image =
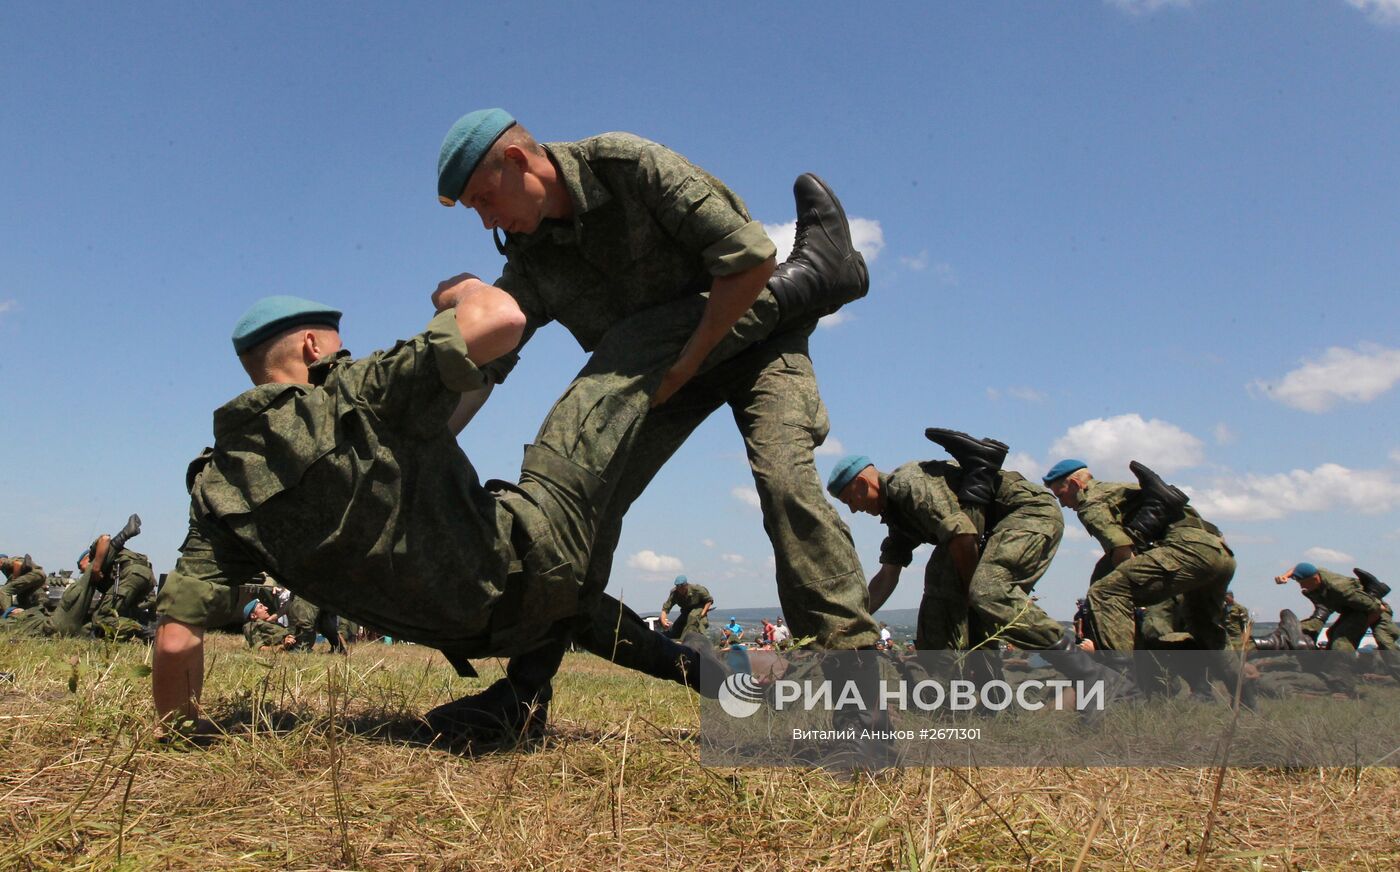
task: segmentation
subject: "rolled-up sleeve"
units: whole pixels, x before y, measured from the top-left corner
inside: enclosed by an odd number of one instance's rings
[[[653,215],[665,232],[691,250],[700,253],[711,276],[731,275],[758,266],[776,254],[776,247],[758,222],[751,219],[736,195],[681,156],[657,145],[646,151],[641,166],[645,181],[642,192]]]
[[[759,222],[751,221],[704,249],[703,256],[707,270],[713,276],[723,276],[739,273],[763,263],[776,254],[776,247]]]
[[[441,312],[430,321],[426,333],[428,343],[437,364],[439,375],[444,386],[450,390],[463,393],[486,387],[487,382],[480,370],[468,357],[468,347],[458,328],[454,309]]]

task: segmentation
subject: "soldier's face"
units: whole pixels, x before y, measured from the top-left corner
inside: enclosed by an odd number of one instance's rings
[[[264,604],[260,603],[254,607],[250,615],[251,618],[255,620],[266,620],[270,617],[270,613],[267,607]]]
[[[869,480],[862,476],[857,476],[842,491],[839,498],[852,512],[863,513],[877,516],[881,514],[883,509],[878,487],[872,485]]]
[[[537,229],[544,217],[546,191],[543,182],[531,169],[530,156],[517,147],[508,147],[499,162],[493,161],[492,166],[479,168],[469,181],[459,201],[476,212],[486,230],[499,228],[509,233],[530,233]]]
[[[1050,483],[1047,486],[1062,506],[1073,509],[1077,508],[1079,503],[1079,493],[1080,489],[1078,483],[1067,476]]]

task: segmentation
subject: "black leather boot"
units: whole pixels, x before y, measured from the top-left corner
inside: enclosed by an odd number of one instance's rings
[[[1147,543],[1161,538],[1170,524],[1181,518],[1183,510],[1189,499],[1185,493],[1168,484],[1149,468],[1135,460],[1128,465],[1140,483],[1142,497],[1138,509],[1125,526],[1131,531],[1135,532]]]
[[[853,246],[847,219],[839,200],[821,179],[809,172],[797,177],[794,184],[797,218],[795,240],[791,254],[777,269],[766,285],[778,302],[780,313],[780,329],[799,322],[808,322],[836,311],[844,304],[865,296],[869,288],[868,271],[863,257]]]
[[[957,496],[962,504],[987,505],[993,501],[997,487],[997,477],[1009,449],[1006,444],[990,439],[978,440],[963,432],[940,428],[926,428],[925,437],[944,448],[958,463],[962,471],[961,482]]]
[[[557,641],[528,653],[512,657],[507,666],[507,674],[483,691],[463,697],[432,709],[423,718],[431,735],[448,741],[513,742],[529,743],[541,740],[546,730],[552,691],[550,680],[557,671],[567,646],[567,642]]]

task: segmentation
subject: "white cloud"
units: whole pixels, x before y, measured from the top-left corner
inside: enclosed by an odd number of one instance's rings
[[[1330,564],[1353,563],[1355,560],[1354,556],[1341,551],[1324,547],[1317,546],[1309,548],[1302,555],[1310,561]]]
[[[736,486],[731,489],[731,496],[743,503],[755,509],[761,508],[761,501],[756,489],[751,486]]]
[[[1020,451],[1013,451],[1008,453],[1006,460],[1003,464],[1003,468],[1018,472],[1027,478],[1038,483],[1048,468],[1033,456],[1028,453]]]
[[[828,329],[833,328],[848,322],[853,319],[850,314],[843,310],[838,311],[820,318],[817,325],[821,328]]]
[[[721,554],[721,560],[727,563],[736,565],[745,563],[745,559],[742,555],[730,553]]]
[[[1375,23],[1389,25],[1395,25],[1400,24],[1400,0],[1344,0],[1348,5],[1362,12]]]
[[[1099,477],[1117,481],[1128,474],[1127,465],[1130,460],[1138,460],[1161,474],[1199,465],[1203,459],[1203,444],[1200,439],[1172,424],[1158,419],[1145,420],[1138,414],[1132,413],[1109,418],[1092,419],[1072,427],[1051,446],[1051,453],[1058,457],[1076,457],[1086,461]]]
[[[848,218],[853,246],[862,253],[868,265],[874,263],[884,247],[883,231],[879,221],[865,218]],[[788,257],[795,241],[796,221],[777,224],[764,224],[763,228],[774,243],[777,249],[777,259],[780,263]]]
[[[927,249],[919,251],[919,254],[913,257],[900,257],[900,264],[911,271],[923,271],[929,266],[929,254]]]
[[[1222,445],[1227,445],[1233,443],[1237,437],[1234,431],[1226,423],[1221,422],[1214,427],[1212,433],[1217,444]]]
[[[1355,470],[1328,462],[1311,471],[1296,469],[1286,473],[1224,477],[1203,488],[1183,488],[1191,495],[1192,503],[1206,518],[1213,520],[1251,520],[1276,519],[1295,512],[1341,510],[1364,514],[1378,514],[1400,508],[1400,482],[1391,470]]]
[[[10,299],[8,300],[0,300],[0,315],[3,315],[16,309],[18,304],[16,300]]]
[[[702,540],[703,545],[708,548],[712,548],[716,547],[716,542],[712,539],[707,538]]]
[[[1043,402],[1048,398],[1045,394],[1031,387],[1019,386],[1007,387],[1007,394],[1012,397],[1026,402],[1039,403]]]
[[[1400,349],[1393,349],[1371,344],[1360,344],[1356,350],[1339,347],[1328,348],[1319,358],[1304,362],[1302,366],[1287,373],[1278,381],[1257,380],[1250,387],[1283,404],[1304,411],[1316,413],[1326,412],[1341,402],[1360,403],[1370,402],[1390,390],[1400,379]]]
[[[1063,538],[1067,541],[1087,541],[1091,538],[1088,533],[1077,520],[1077,518],[1072,518],[1066,524]]]
[[[843,443],[838,439],[834,437],[828,437],[822,445],[815,448],[813,452],[815,456],[841,456],[847,453]]]
[[[1108,4],[1130,14],[1149,14],[1164,8],[1188,8],[1193,5],[1194,0],[1105,0]]]
[[[650,573],[662,574],[679,573],[683,568],[683,562],[678,558],[667,555],[660,554],[648,549],[630,555],[627,560],[627,565],[631,568]]]
[[[1389,458],[1391,462],[1396,463],[1400,463],[1400,448],[1395,448],[1397,449],[1392,449],[1389,453]]]

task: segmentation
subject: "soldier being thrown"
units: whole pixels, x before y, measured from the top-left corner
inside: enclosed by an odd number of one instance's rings
[[[440,311],[424,333],[356,361],[341,346],[338,310],[295,297],[270,297],[252,306],[234,332],[234,348],[255,386],[214,412],[215,444],[191,465],[187,480],[192,496],[190,531],[159,596],[153,691],[159,715],[196,718],[203,677],[203,628],[236,620],[238,586],[267,571],[290,589],[334,611],[400,638],[439,648],[462,674],[474,674],[467,658],[521,654],[554,637],[556,622],[599,608],[602,593],[581,593],[580,585],[603,513],[658,387],[707,305],[698,294],[641,311],[615,325],[551,412],[534,444],[527,446],[519,484],[480,481],[448,425],[463,393],[484,387],[479,367],[518,346],[526,321],[512,297],[473,278],[434,294]],[[584,639],[590,650],[607,651],[616,662],[695,687],[699,683],[699,651],[643,631],[609,650],[602,640]],[[724,360],[769,335],[780,323],[775,306],[741,312],[707,358],[705,366]],[[624,622],[646,625],[613,601],[613,610]],[[807,280],[819,291],[822,277],[812,273]]]

